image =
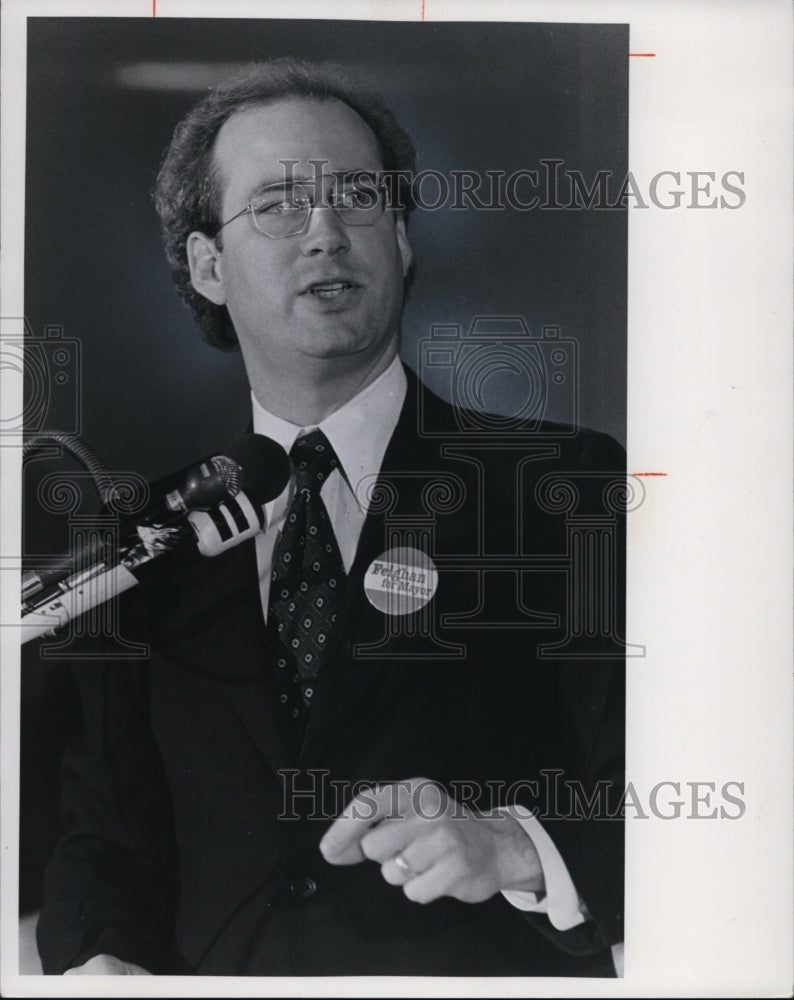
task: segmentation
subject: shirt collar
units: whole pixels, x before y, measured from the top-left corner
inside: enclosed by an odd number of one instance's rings
[[[285,420],[266,410],[252,394],[254,432],[271,437],[289,452],[298,437],[318,427],[324,432],[335,452],[345,476],[363,512],[367,513],[371,490],[359,487],[364,477],[378,474],[384,455],[399,418],[406,392],[406,375],[399,357],[395,356],[388,368],[375,380],[318,425],[300,426]]]

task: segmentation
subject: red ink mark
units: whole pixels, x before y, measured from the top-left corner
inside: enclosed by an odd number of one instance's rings
[[[645,476],[650,477],[665,477],[669,474],[662,472],[640,472],[631,474],[631,475],[635,477],[641,477]]]
[[[421,20],[424,21],[425,19],[425,0],[422,0],[421,7]]]
[[[657,55],[654,53],[628,53],[629,57],[638,57],[651,58]]]

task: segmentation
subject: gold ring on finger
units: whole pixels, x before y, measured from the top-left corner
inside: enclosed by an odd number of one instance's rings
[[[402,854],[398,854],[393,859],[395,864],[402,873],[409,879],[417,877],[420,873],[413,868],[406,860]]]

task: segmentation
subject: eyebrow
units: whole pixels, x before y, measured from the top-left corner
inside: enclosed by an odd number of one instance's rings
[[[288,190],[295,186],[311,186],[315,180],[315,174],[311,176],[300,175],[276,180],[265,180],[256,186],[250,194],[249,200],[254,200],[273,190]],[[358,167],[340,169],[321,174],[319,178],[340,178],[342,182],[360,175],[371,177],[376,176],[382,172],[382,168],[368,168]]]
[[[251,193],[249,200],[254,200],[271,191],[278,190],[287,190],[297,185],[304,184],[307,182],[297,179],[289,180],[266,181],[256,186]]]

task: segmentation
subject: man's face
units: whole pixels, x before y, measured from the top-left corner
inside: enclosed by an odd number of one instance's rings
[[[219,233],[220,252],[215,263],[216,281],[207,297],[227,306],[239,339],[252,385],[257,383],[257,371],[285,378],[307,366],[322,370],[322,362],[368,371],[396,350],[403,299],[403,280],[412,259],[402,220],[386,209],[372,226],[346,226],[323,198],[302,233],[274,240],[258,232],[246,212]],[[333,190],[334,172],[382,169],[379,147],[370,129],[347,105],[335,99],[321,100],[297,98],[280,100],[236,113],[221,128],[213,155],[222,192],[221,219],[229,219],[269,186],[285,181],[284,161],[298,161],[289,170],[294,179],[313,180],[316,172],[309,160],[325,160],[322,171],[329,176],[329,192]]]

